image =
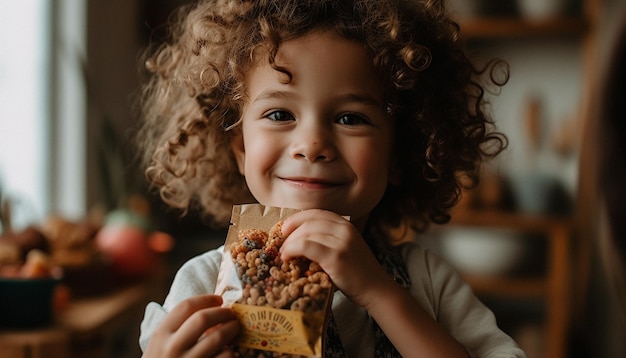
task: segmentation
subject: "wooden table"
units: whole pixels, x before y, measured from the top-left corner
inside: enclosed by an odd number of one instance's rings
[[[29,330],[14,330],[0,329],[0,356],[4,358],[72,358],[87,357],[91,358],[108,357],[137,357],[141,355],[138,344],[139,327],[146,304],[157,294],[153,280],[125,285],[102,295],[72,300],[66,310],[57,316],[54,323],[47,327]]]

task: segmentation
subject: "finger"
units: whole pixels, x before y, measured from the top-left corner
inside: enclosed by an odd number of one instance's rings
[[[184,322],[194,313],[202,309],[221,306],[222,302],[221,296],[215,295],[199,295],[187,299],[181,302],[172,309],[172,311],[167,315],[162,324],[164,328],[171,332],[177,331]]]
[[[200,339],[204,335],[206,331],[218,325],[232,321],[236,322],[237,318],[233,311],[229,308],[223,307],[212,307],[208,308],[202,309],[193,313],[180,327],[175,333],[176,338],[175,341],[181,350],[194,346]]]
[[[337,221],[334,219],[329,220],[322,218],[314,218],[303,222],[290,233],[281,249],[281,253],[287,253],[296,249],[300,250],[300,253],[307,253],[305,245],[310,242],[316,242],[331,249],[339,249],[346,245],[350,238],[356,235],[360,236],[349,222],[341,218]]]
[[[282,228],[283,235],[289,236],[293,231],[304,223],[311,220],[327,220],[332,223],[343,223],[348,221],[340,216],[330,211],[318,209],[311,209],[298,212],[291,215],[285,219]]]
[[[280,250],[280,257],[282,261],[287,261],[296,257],[300,257],[304,256],[310,260],[320,263],[320,258],[324,258],[331,250],[329,246],[325,244],[325,241],[332,241],[332,239],[324,240],[319,233],[313,236],[309,235],[292,240],[289,242],[285,241]]]
[[[240,326],[239,322],[235,320],[226,322],[212,329],[200,339],[190,352],[194,356],[199,356],[204,357],[208,356],[223,357],[232,357],[234,352],[227,346],[232,343],[240,330]]]

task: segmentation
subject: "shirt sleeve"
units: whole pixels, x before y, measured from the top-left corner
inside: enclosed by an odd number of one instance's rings
[[[145,351],[151,336],[167,314],[170,311],[179,303],[187,298],[202,294],[214,293],[222,255],[223,247],[219,247],[191,259],[181,266],[175,276],[167,296],[162,306],[155,302],[150,302],[146,307],[144,317],[141,323],[139,343],[142,351]]]
[[[526,354],[521,350],[513,339],[498,327],[495,316],[474,294],[471,288],[451,266],[438,256],[416,245],[409,245],[405,252],[405,257],[412,282],[412,290],[419,301],[429,309],[435,318],[454,338],[464,346],[472,357],[491,358],[526,358]]]

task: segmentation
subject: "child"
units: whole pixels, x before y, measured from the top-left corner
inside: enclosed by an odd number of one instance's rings
[[[326,352],[327,357],[525,357],[514,341],[497,327],[493,314],[474,296],[471,290],[449,266],[414,243],[395,245],[388,231],[407,223],[419,232],[426,229],[429,222],[444,223],[449,220],[448,210],[458,201],[465,177],[475,183],[482,159],[498,154],[506,144],[504,136],[492,131],[492,123],[483,111],[483,86],[478,80],[479,74],[464,55],[457,25],[447,18],[441,1],[399,0],[275,1],[209,0],[184,9],[175,20],[171,41],[155,50],[146,62],[153,75],[144,90],[143,102],[145,124],[141,133],[149,158],[148,177],[169,205],[185,210],[199,208],[216,224],[227,225],[233,204],[255,202],[268,206],[304,209],[285,220],[282,232],[288,236],[281,250],[282,260],[303,256],[319,263],[336,285]],[[164,304],[150,303],[146,309],[140,341],[145,357],[227,356],[240,327],[231,310],[221,306],[222,298],[213,294],[222,253],[221,248],[191,259],[178,271]]]

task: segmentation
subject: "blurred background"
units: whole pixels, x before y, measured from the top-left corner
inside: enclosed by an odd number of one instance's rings
[[[138,357],[138,325],[148,300],[162,301],[175,271],[184,260],[223,243],[225,232],[210,230],[194,215],[181,218],[148,192],[132,146],[137,119],[133,104],[140,80],[140,52],[150,41],[164,38],[163,26],[172,10],[186,0],[0,0],[0,219],[0,264],[10,261],[17,241],[20,260],[25,263],[30,249],[39,249],[65,270],[53,297],[55,304],[49,318],[28,325],[18,311],[17,324],[0,313],[0,348],[11,357],[111,357]],[[527,350],[530,357],[626,357],[622,341],[626,328],[606,282],[596,246],[597,204],[589,171],[595,148],[585,145],[588,122],[594,120],[593,104],[617,30],[626,13],[626,0],[448,0],[465,36],[471,56],[479,65],[496,56],[510,64],[510,80],[502,90],[488,95],[497,125],[509,138],[509,148],[485,169],[480,187],[464,196],[450,223],[415,238],[453,263],[496,314],[501,326]],[[16,289],[0,285],[0,298]],[[124,247],[121,242],[136,242],[140,246]]]

